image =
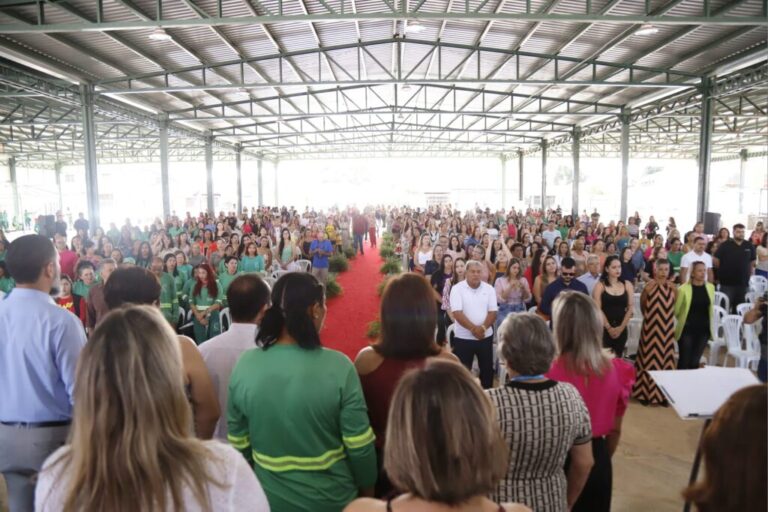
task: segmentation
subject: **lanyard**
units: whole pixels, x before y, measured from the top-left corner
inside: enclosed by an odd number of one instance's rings
[[[540,379],[544,379],[546,377],[542,374],[538,374],[540,375],[520,375],[513,377],[510,378],[509,381],[514,382],[523,382],[527,381]]]

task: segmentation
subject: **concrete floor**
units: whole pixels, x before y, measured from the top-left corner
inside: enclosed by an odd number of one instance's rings
[[[703,421],[682,421],[671,408],[655,407],[644,407],[632,401],[625,417],[621,441],[614,459],[614,477],[613,510],[620,512],[679,512],[684,504],[679,494],[687,483]],[[0,512],[7,512],[7,503],[4,486],[0,476]]]

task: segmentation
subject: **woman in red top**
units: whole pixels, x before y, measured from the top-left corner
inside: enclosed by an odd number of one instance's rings
[[[381,466],[387,421],[392,396],[403,374],[410,369],[423,367],[429,357],[438,357],[458,360],[446,349],[442,349],[435,341],[436,321],[437,315],[433,289],[424,277],[413,273],[407,273],[391,279],[387,285],[382,296],[380,313],[381,327],[379,339],[369,347],[362,349],[355,360],[355,366],[360,377],[372,428],[376,436],[376,446],[379,464]],[[380,468],[376,491],[376,497],[384,497],[393,490],[385,473]]]
[[[546,376],[553,380],[572,384],[580,393],[588,409],[592,426],[592,446],[594,465],[582,492],[571,511],[576,512],[609,512],[611,508],[612,468],[611,458],[618,445],[623,417],[626,410],[635,379],[634,368],[624,360],[613,357],[602,348],[603,326],[600,310],[588,295],[576,292],[567,291],[560,294],[553,304],[553,321],[560,354]]]
[[[58,305],[76,315],[81,321],[84,327],[87,325],[87,307],[85,299],[79,295],[73,294],[72,291],[72,282],[70,277],[66,275],[61,275],[61,293],[55,300]]]

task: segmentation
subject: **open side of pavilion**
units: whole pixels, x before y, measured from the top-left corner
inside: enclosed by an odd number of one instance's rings
[[[259,205],[264,204],[263,166],[266,161],[275,167],[274,196],[278,195],[279,162],[293,159],[419,157],[498,158],[500,203],[507,208],[512,190],[509,170],[516,167],[519,198],[522,202],[526,158],[541,158],[541,207],[548,207],[547,159],[572,159],[572,211],[579,213],[580,159],[611,158],[619,160],[621,219],[627,218],[628,169],[631,158],[675,158],[695,161],[698,168],[696,218],[703,219],[708,208],[712,162],[749,159],[768,156],[768,55],[766,2],[759,0],[466,0],[239,0],[40,1],[0,1],[0,158],[7,162],[14,214],[20,215],[17,168],[55,169],[60,191],[62,166],[83,166],[90,220],[99,225],[99,165],[158,161],[164,215],[171,214],[169,162],[205,161],[207,209],[214,210],[215,162],[234,159],[237,175],[237,208],[243,207],[242,162],[256,163]]]

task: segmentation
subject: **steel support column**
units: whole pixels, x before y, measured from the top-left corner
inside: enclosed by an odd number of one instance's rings
[[[711,161],[712,139],[713,114],[711,94],[712,80],[710,77],[703,77],[700,86],[702,94],[699,139],[698,167],[699,166],[696,221],[704,221],[705,212],[708,210],[709,188]]]
[[[579,194],[580,172],[580,142],[581,132],[578,127],[573,130],[572,153],[573,164],[572,187],[572,217],[575,222],[579,217]]]
[[[542,139],[541,146],[541,156],[542,160],[541,175],[541,208],[542,212],[546,212],[546,197],[547,191],[546,187],[547,181],[547,157],[548,143],[546,139]]]
[[[163,212],[164,218],[169,218],[171,214],[169,182],[169,159],[168,136],[168,120],[166,114],[159,122],[159,136],[160,156],[161,178],[161,188]]]
[[[205,139],[205,160],[207,184],[207,209],[212,216],[214,216],[215,212],[213,182],[213,151],[212,149],[213,137],[209,135]]]
[[[742,214],[744,213],[744,192],[746,171],[746,167],[748,156],[747,148],[740,151],[740,162],[739,185],[739,213]]]
[[[237,215],[242,214],[243,202],[242,176],[241,171],[241,161],[242,147],[239,143],[235,145],[236,168],[237,190]]]
[[[61,162],[56,162],[54,165],[56,182],[58,195],[58,209],[63,213],[63,196],[61,178],[61,173],[63,165]]]
[[[275,160],[274,165],[274,194],[275,206],[279,208],[278,181],[278,174],[279,160]]]
[[[518,151],[519,178],[519,201],[522,202],[524,195],[524,154],[522,151]]]
[[[507,206],[507,181],[506,170],[507,156],[503,154],[500,156],[501,164],[501,199],[502,207],[506,212]]]
[[[20,219],[22,226],[25,220],[21,218],[20,205],[20,201],[16,168],[16,161],[15,157],[10,157],[8,160],[9,173],[13,205],[13,215],[16,219]],[[13,225],[12,220],[9,225]]]
[[[85,176],[89,223],[93,233],[100,225],[100,213],[97,160],[96,147],[96,134],[93,103],[94,103],[94,91],[92,84],[80,84],[80,89],[83,132]]]
[[[629,155],[629,149],[630,109],[623,109],[621,117],[621,138],[620,142],[621,164],[620,210],[620,220],[626,222],[628,214],[628,177]]]
[[[258,153],[257,168],[257,174],[258,196],[258,206],[260,207],[264,206],[263,197],[263,172],[262,174],[263,166],[263,155]]]

